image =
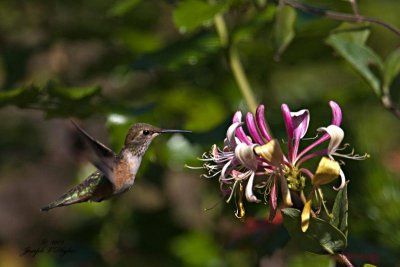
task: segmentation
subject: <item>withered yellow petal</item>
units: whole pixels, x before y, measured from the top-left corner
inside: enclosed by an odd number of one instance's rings
[[[312,198],[308,199],[304,206],[301,216],[301,226],[302,232],[306,232],[309,226],[311,210]]]
[[[340,173],[340,167],[338,162],[334,160],[330,159],[326,157],[323,157],[320,161],[314,176],[312,179],[313,186],[317,186],[329,183],[338,177]]]
[[[285,177],[283,175],[281,176],[280,176],[282,199],[282,200],[284,207],[289,207],[293,206],[293,204],[291,198],[290,191]]]
[[[237,218],[242,219],[244,218],[245,214],[245,212],[243,200],[244,187],[241,182],[240,184],[239,182],[239,191],[237,201],[237,209],[236,214],[235,214]]]
[[[262,157],[269,162],[274,166],[276,166],[280,165],[283,159],[283,153],[280,146],[278,141],[275,139],[270,140],[267,144],[260,146],[255,146],[254,151],[257,155]]]

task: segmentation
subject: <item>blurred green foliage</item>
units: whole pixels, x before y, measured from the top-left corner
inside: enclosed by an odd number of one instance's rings
[[[400,262],[400,209],[400,123],[382,104],[380,97],[389,95],[394,104],[399,103],[399,37],[381,27],[371,24],[345,24],[276,5],[273,1],[207,1],[195,0],[179,1],[131,0],[47,1],[43,0],[27,1],[4,0],[0,2],[0,149],[0,176],[2,201],[0,221],[4,229],[0,233],[0,266],[147,266],[309,266],[310,262],[332,267],[332,259],[301,252],[288,242],[284,229],[265,224],[264,207],[247,204],[249,221],[242,223],[234,217],[234,207],[221,202],[218,181],[197,178],[201,174],[183,168],[184,164],[197,165],[196,158],[213,144],[222,142],[233,113],[236,109],[248,110],[230,68],[227,49],[214,25],[215,15],[222,14],[227,28],[228,45],[235,45],[257,101],[266,105],[266,116],[276,138],[284,138],[285,131],[279,107],[282,102],[288,103],[293,110],[308,108],[311,113],[311,131],[327,124],[331,118],[328,100],[335,100],[343,109],[345,138],[359,153],[368,152],[372,157],[364,162],[350,162],[344,168],[348,180],[349,216],[348,246],[344,253],[357,264],[369,262],[383,266],[398,266]],[[192,135],[165,137],[156,140],[147,153],[138,175],[138,180],[130,192],[109,202],[81,204],[45,214],[38,213],[40,206],[56,197],[90,172],[68,123],[68,116],[87,120],[81,123],[90,133],[117,150],[121,148],[127,130],[131,123],[143,121],[164,127],[190,129],[194,131]],[[389,0],[364,0],[359,6],[363,15],[374,16],[400,27],[400,2]],[[19,256],[26,246],[37,246],[42,238],[64,240],[64,247],[72,247],[76,251],[61,257],[55,253],[42,253],[35,257]],[[303,1],[334,10],[351,13],[351,6],[344,1]],[[202,210],[218,203],[206,213]],[[262,223],[251,223],[252,218]]]

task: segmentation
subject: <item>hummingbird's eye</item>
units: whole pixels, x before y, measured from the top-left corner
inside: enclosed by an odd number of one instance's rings
[[[150,131],[148,130],[143,130],[143,135],[149,135],[150,133]]]

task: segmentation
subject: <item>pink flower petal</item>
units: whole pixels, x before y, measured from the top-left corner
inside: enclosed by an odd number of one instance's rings
[[[308,129],[309,123],[310,118],[309,111],[305,109],[304,109],[297,112],[291,112],[293,126],[294,128],[294,142],[290,160],[293,162],[297,156],[300,141],[305,135]]]
[[[294,162],[296,158],[299,145],[300,139],[304,137],[307,131],[309,124],[310,116],[308,110],[304,109],[297,112],[291,112],[289,108],[286,104],[282,104],[281,108],[284,118],[285,125],[287,130],[288,140],[288,154],[290,162]]]
[[[342,119],[342,112],[340,107],[336,102],[332,101],[330,101],[329,104],[332,110],[332,115],[333,113],[332,120],[331,124],[338,126],[340,126]]]
[[[293,132],[294,132],[292,119],[291,114],[289,107],[285,104],[283,104],[282,103],[281,108],[283,114],[284,122],[286,127],[288,138],[287,142],[288,144],[288,158],[290,162],[293,162],[294,157],[293,156],[293,143],[292,145],[293,137]]]
[[[254,117],[252,113],[248,112],[246,116],[246,124],[252,138],[259,144],[263,144],[265,143],[259,133],[255,121]]]
[[[276,214],[277,210],[277,184],[276,177],[273,177],[274,180],[271,187],[269,203],[270,207],[269,216],[269,221],[272,221],[274,218]]]
[[[264,105],[259,105],[256,111],[256,116],[257,124],[262,135],[266,140],[267,142],[271,140],[272,139],[269,133],[268,134],[268,129],[266,123],[264,113]]]
[[[327,127],[334,126],[332,125],[340,126],[342,119],[342,112],[340,106],[335,102],[330,100],[329,104],[332,110],[332,118],[331,125]],[[328,134],[330,133],[325,133],[325,134],[313,143],[307,147],[300,153],[296,159],[296,161],[301,158],[312,149],[318,145],[331,138],[332,137]],[[327,129],[325,128],[319,128],[322,129]]]
[[[291,112],[291,114],[292,122],[294,130],[293,135],[294,135],[294,139],[299,140],[304,137],[308,129],[309,123],[310,118],[309,111],[305,109],[304,109],[297,112]]]
[[[236,135],[238,138],[240,142],[250,145],[252,143],[247,136],[244,131],[242,127],[241,126],[236,129]],[[237,111],[234,115],[233,119],[233,123],[240,122],[238,123],[242,123],[242,113],[239,111]]]
[[[289,107],[285,104],[282,104],[281,106],[282,114],[283,112],[284,121],[287,131],[288,139],[289,139],[288,141],[290,144],[293,137],[293,132],[294,132],[293,128],[293,124],[291,114]]]

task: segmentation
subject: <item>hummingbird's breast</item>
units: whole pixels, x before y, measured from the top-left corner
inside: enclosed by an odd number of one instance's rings
[[[129,189],[134,183],[136,175],[141,163],[142,158],[135,155],[128,151],[123,153],[121,158],[114,168],[114,185],[115,193],[121,193]]]

